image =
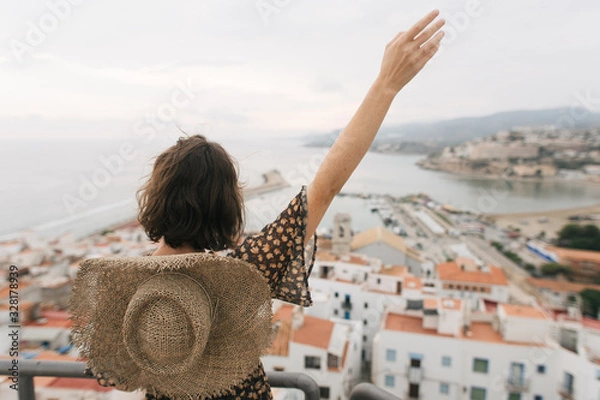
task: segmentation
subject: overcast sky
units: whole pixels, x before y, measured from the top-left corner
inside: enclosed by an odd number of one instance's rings
[[[182,105],[174,118],[185,131],[206,127],[206,133],[230,137],[245,134],[268,136],[328,131],[346,125],[378,71],[384,45],[400,30],[406,29],[430,9],[439,8],[448,22],[443,50],[399,95],[386,122],[394,123],[488,114],[504,110],[549,108],[575,104],[578,93],[592,92],[600,99],[600,0],[438,0],[126,0],[21,0],[3,1],[0,7],[0,137],[16,136],[121,135],[146,116],[156,114],[185,82],[194,90],[188,105],[181,93],[175,95]]]

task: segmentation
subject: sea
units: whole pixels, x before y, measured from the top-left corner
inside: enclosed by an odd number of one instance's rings
[[[173,133],[151,138],[61,139],[0,139],[0,240],[20,235],[24,231],[44,237],[54,237],[69,232],[80,237],[136,218],[136,192],[150,173],[154,157],[174,143],[181,134]],[[405,195],[419,193],[427,194],[440,203],[481,213],[510,213],[552,210],[588,206],[600,203],[600,186],[573,182],[512,182],[500,179],[480,179],[421,169],[415,164],[424,156],[368,153],[343,189],[343,193]],[[250,199],[246,202],[247,230],[257,230],[272,220],[301,189],[311,181],[328,149],[304,147],[302,140],[286,138],[254,138],[241,136],[237,139],[210,137],[224,146],[238,162],[241,182],[250,187],[261,183],[263,173],[273,169],[279,170],[291,185],[287,188]],[[331,226],[335,212],[352,213],[354,230],[363,230],[382,223],[379,218],[369,211],[368,201],[357,197],[345,196],[336,198],[319,227],[324,230]]]

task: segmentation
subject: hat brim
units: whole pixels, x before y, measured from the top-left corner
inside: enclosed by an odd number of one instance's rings
[[[89,359],[89,366],[96,373],[100,372],[117,382],[120,389],[133,391],[140,389],[174,398],[210,397],[226,393],[228,389],[242,382],[259,364],[261,355],[265,354],[272,337],[270,290],[266,281],[253,265],[237,259],[204,253],[190,253],[181,255],[140,257],[96,258],[82,262],[69,301],[69,306],[73,321],[72,338],[75,345],[79,347],[82,356]],[[134,362],[124,344],[122,328],[127,307],[139,287],[147,280],[157,274],[171,272],[185,274],[202,283],[210,298],[214,309],[214,318],[206,346],[201,357],[185,372],[167,376],[142,369]]]

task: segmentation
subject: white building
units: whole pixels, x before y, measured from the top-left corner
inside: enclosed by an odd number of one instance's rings
[[[469,299],[471,308],[478,307],[480,299],[500,303],[506,303],[509,299],[509,295],[508,282],[504,273],[501,268],[487,265],[479,264],[473,260],[465,258],[458,258],[457,260],[437,265],[436,270],[438,282],[438,292],[440,296],[445,297]]]
[[[371,257],[380,259],[384,264],[393,265],[402,265],[408,267],[410,273],[418,277],[422,276],[422,266],[424,261],[419,251],[406,245],[403,238],[382,227],[376,227],[360,233],[355,236],[352,241],[351,248],[352,252],[363,254]]]
[[[313,306],[305,310],[306,314],[324,319],[337,318],[358,321],[363,325],[363,353],[361,357],[363,361],[369,361],[371,357],[372,341],[379,328],[384,310],[388,304],[399,304],[406,305],[409,300],[414,301],[422,300],[425,295],[433,295],[435,288],[423,286],[421,279],[409,274],[407,266],[389,265],[383,265],[380,260],[353,253],[340,256],[330,253],[321,251],[316,254],[316,259],[310,279],[310,284],[313,295]]]
[[[302,308],[288,304],[277,303],[275,307],[274,319],[276,334],[268,355],[262,358],[266,371],[300,372],[309,375],[318,383],[322,399],[342,400],[347,399],[352,388],[359,382],[361,364],[360,357],[362,346],[362,328],[359,322],[336,319],[328,320],[305,315]]]
[[[499,305],[495,314],[471,314],[461,299],[427,301],[422,311],[413,311],[394,306],[388,308],[382,321],[381,332],[374,338],[372,379],[375,384],[404,399],[455,399],[498,400],[598,399],[600,395],[600,366],[596,358],[600,349],[600,327],[587,327],[580,322],[570,322],[575,327],[561,340],[555,323],[549,314],[543,310],[532,306]],[[575,345],[575,350],[566,349],[565,344]]]

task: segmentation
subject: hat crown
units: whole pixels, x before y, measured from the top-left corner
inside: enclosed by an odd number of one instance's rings
[[[124,320],[123,331],[124,343],[128,352],[136,364],[142,369],[162,375],[170,375],[179,373],[188,369],[202,356],[210,332],[212,312],[210,300],[203,286],[189,276],[175,273],[156,274],[139,287],[128,305]]]

